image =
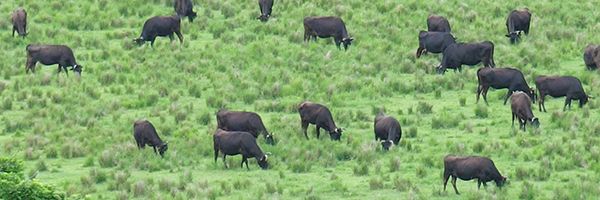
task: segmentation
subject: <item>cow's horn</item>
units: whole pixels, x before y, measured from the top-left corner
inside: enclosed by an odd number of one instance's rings
[[[264,161],[267,161],[268,159],[268,155],[266,153],[264,156]]]
[[[538,118],[535,117],[534,116],[531,120],[532,123],[534,121]]]
[[[273,153],[269,152],[266,152],[265,155],[271,155]]]
[[[588,95],[588,98],[594,98],[594,96],[590,95]]]
[[[384,144],[385,142],[385,140],[381,140],[381,143]]]
[[[163,144],[168,144],[170,142],[168,141],[167,141]]]

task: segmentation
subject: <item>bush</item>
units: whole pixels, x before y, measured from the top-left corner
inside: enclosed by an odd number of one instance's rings
[[[475,116],[479,118],[487,118],[489,114],[488,111],[487,107],[486,106],[481,104],[477,104],[477,106],[474,111],[475,111]]]
[[[42,199],[46,200],[59,199],[65,199],[66,195],[62,192],[57,191],[53,186],[40,183],[35,177],[35,173],[32,177],[26,178],[23,175],[23,169],[24,169],[22,161],[14,158],[0,158],[0,197],[4,199]]]
[[[432,109],[433,105],[431,105],[426,102],[421,102],[421,100],[418,104],[417,111],[418,112],[422,114],[429,114],[433,113]]]

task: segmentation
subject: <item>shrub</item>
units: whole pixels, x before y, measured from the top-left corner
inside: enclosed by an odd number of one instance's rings
[[[427,102],[423,102],[419,101],[417,109],[417,113],[418,112],[422,114],[429,114],[433,113],[432,110],[433,105],[428,104]]]
[[[376,177],[372,177],[370,181],[369,180],[369,185],[371,190],[382,189],[384,185],[382,180],[381,179]]]
[[[358,164],[353,167],[353,172],[355,176],[362,176],[367,175],[369,174],[368,165],[371,163],[361,163],[363,164]]]
[[[477,106],[474,111],[475,111],[475,116],[479,118],[487,118],[489,114],[488,111],[487,107],[482,104],[477,104]]]
[[[520,167],[518,167],[515,172],[515,176],[516,180],[525,180],[529,178],[529,174],[528,174],[527,170],[524,169]]]
[[[394,156],[390,162],[390,172],[394,172],[399,170],[400,165],[400,161],[399,157],[395,156]]]
[[[57,191],[53,186],[44,184],[35,179],[35,174],[28,178],[23,178],[23,171],[24,169],[22,160],[17,160],[15,157],[7,158],[0,157],[0,196],[4,199],[39,199],[50,200],[57,199],[57,200],[66,198],[65,193]]]

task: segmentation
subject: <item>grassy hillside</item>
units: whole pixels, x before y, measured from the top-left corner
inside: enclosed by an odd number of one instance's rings
[[[271,19],[265,23],[258,21],[259,11],[257,1],[193,1],[199,17],[192,23],[182,20],[183,44],[158,37],[152,49],[149,44],[139,46],[131,40],[139,36],[145,20],[156,15],[174,14],[171,0],[142,1],[74,0],[41,1],[10,0],[0,4],[0,47],[5,54],[0,59],[0,156],[16,156],[26,161],[27,174],[42,171],[36,176],[40,181],[55,184],[73,198],[105,199],[398,199],[592,199],[600,196],[600,148],[599,101],[594,99],[581,109],[574,100],[572,109],[563,113],[564,97],[546,100],[547,113],[539,112],[537,104],[532,107],[542,126],[536,130],[529,126],[526,133],[511,125],[510,106],[501,105],[507,91],[491,89],[488,94],[489,106],[475,100],[477,66],[465,67],[461,73],[450,71],[443,75],[436,74],[434,68],[443,57],[437,53],[415,59],[418,31],[426,29],[426,17],[430,12],[445,16],[459,42],[494,41],[496,66],[521,69],[531,87],[537,75],[570,75],[580,78],[588,95],[599,96],[600,78],[598,72],[586,71],[582,57],[585,46],[598,41],[600,12],[593,8],[600,1],[461,1],[361,1],[357,0],[275,1]],[[212,135],[216,126],[215,113],[222,108],[255,112],[261,115],[268,130],[275,133],[276,146],[269,146],[261,137],[257,140],[262,150],[274,153],[269,158],[270,170],[260,170],[255,160],[250,160],[250,171],[239,167],[241,156],[228,156],[229,169],[224,169],[221,160],[213,161]],[[457,186],[462,195],[455,195],[450,183],[444,193],[442,184],[443,158],[448,154],[489,156],[502,174],[510,180],[501,190],[493,186],[477,190],[475,181],[458,181]],[[26,44],[65,44],[72,48],[78,63],[84,66],[81,78],[57,72],[57,67],[38,64],[36,74],[25,74]],[[331,38],[304,44],[302,19],[307,16],[329,16],[341,16],[354,40],[348,51],[337,50]],[[317,141],[313,125],[309,126],[309,141],[304,138],[296,107],[304,99],[329,106],[336,124],[345,128],[340,142],[330,141],[327,133]],[[374,139],[373,118],[381,110],[398,119],[404,129],[401,144],[384,153]],[[134,120],[144,118],[153,123],[163,140],[170,141],[165,157],[155,156],[151,149],[138,150],[132,133]],[[531,32],[516,45],[510,45],[504,24],[509,11],[527,7],[533,12]],[[11,37],[11,11],[23,6],[28,13],[28,37]]]

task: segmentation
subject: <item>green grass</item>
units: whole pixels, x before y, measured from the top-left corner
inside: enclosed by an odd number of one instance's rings
[[[442,199],[592,199],[600,195],[600,189],[594,186],[600,179],[600,126],[598,120],[600,104],[596,98],[580,109],[576,100],[571,110],[563,111],[564,98],[546,98],[547,113],[541,113],[534,104],[534,114],[542,124],[536,131],[528,125],[526,133],[511,125],[510,106],[502,106],[507,89],[488,91],[489,106],[475,102],[478,66],[464,68],[462,73],[436,74],[434,68],[443,57],[432,53],[415,60],[418,31],[426,29],[426,15],[434,13],[447,17],[459,42],[494,41],[496,67],[513,67],[521,70],[531,87],[536,75],[570,75],[580,78],[587,93],[598,97],[599,73],[587,71],[582,60],[583,49],[590,43],[597,43],[599,13],[592,8],[600,2],[540,1],[405,1],[276,1],[271,19],[264,24],[255,19],[260,13],[255,1],[194,1],[199,16],[194,23],[182,20],[183,44],[159,37],[153,46],[138,46],[131,40],[139,36],[145,19],[174,13],[171,0],[113,2],[105,0],[77,1],[73,0],[35,1],[13,0],[0,4],[0,46],[4,53],[0,60],[0,156],[16,155],[24,160],[27,174],[40,170],[37,180],[53,184],[73,198],[104,199],[361,199],[369,198]],[[216,127],[215,114],[220,108],[258,112],[270,132],[275,132],[276,146],[268,146],[261,137],[257,141],[263,150],[274,153],[268,158],[272,169],[261,171],[255,160],[249,160],[250,170],[239,168],[240,156],[228,156],[229,169],[225,169],[220,159],[213,161],[212,134]],[[455,195],[451,186],[444,193],[442,184],[443,158],[448,154],[489,156],[501,173],[509,178],[509,184],[500,190],[493,186],[477,190],[475,181],[458,181],[457,186],[462,195]],[[26,44],[64,44],[71,47],[79,64],[84,66],[81,79],[57,73],[57,67],[37,64],[36,74],[25,74]],[[317,142],[313,124],[309,128],[309,141],[304,138],[296,106],[305,99],[329,106],[337,125],[346,128],[339,142],[330,141],[326,134]],[[331,38],[304,44],[302,19],[307,16],[341,16],[354,40],[348,51],[338,51]],[[373,118],[381,109],[400,120],[404,133],[399,145],[386,152],[374,141]],[[163,160],[150,149],[138,150],[132,135],[133,121],[143,118],[152,122],[163,140],[171,142]],[[504,23],[509,11],[527,7],[533,12],[531,32],[516,45],[509,44]],[[20,5],[28,11],[28,38],[11,37],[10,13]]]

